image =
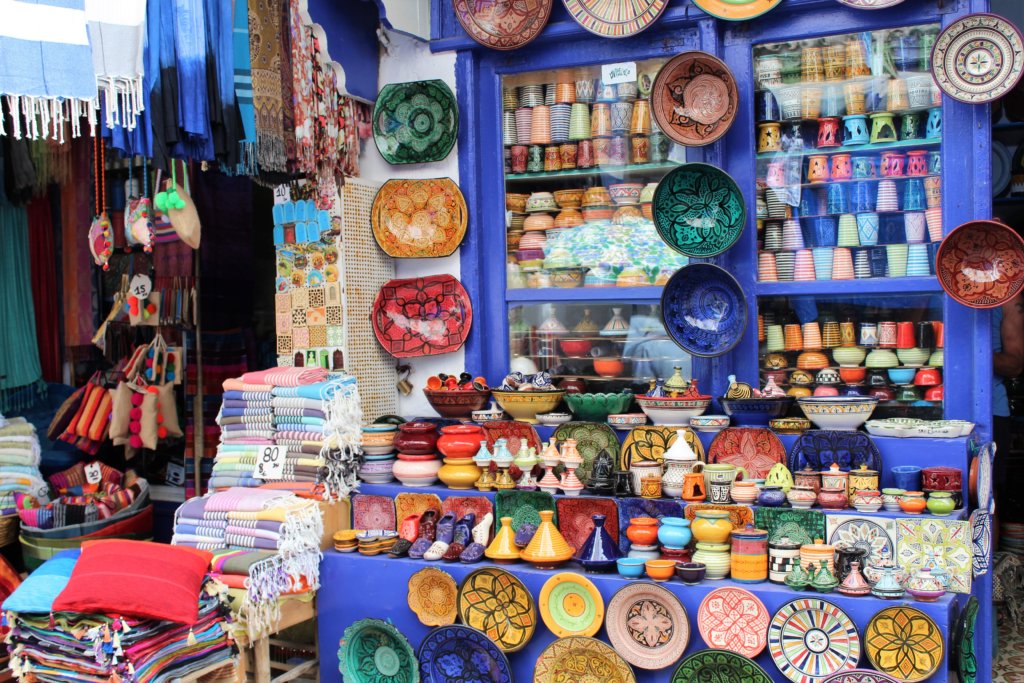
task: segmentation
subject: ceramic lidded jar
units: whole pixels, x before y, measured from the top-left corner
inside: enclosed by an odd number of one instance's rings
[[[907,580],[906,587],[906,591],[916,600],[920,602],[933,602],[937,600],[946,592],[941,580],[933,574],[929,568],[922,568],[916,572]]]
[[[805,566],[812,565],[817,567],[819,563],[824,560],[829,571],[834,574],[835,572],[835,565],[834,560],[835,550],[834,546],[820,542],[816,543],[802,545],[800,550],[801,556],[801,561]]]
[[[433,454],[437,448],[438,436],[436,426],[429,422],[409,422],[399,425],[397,434],[394,439],[394,445],[398,452],[413,455],[422,455]],[[475,443],[480,443],[478,438]]]
[[[846,491],[845,487],[839,488],[827,488],[823,487],[819,493],[817,499],[818,504],[823,508],[827,509],[840,510],[845,509],[848,505],[849,500]]]
[[[614,569],[621,554],[618,547],[613,540],[605,527],[606,519],[605,515],[596,514],[591,516],[594,527],[574,558],[588,573],[603,572]]]
[[[643,546],[650,546],[655,545],[658,541],[658,527],[659,523],[657,519],[650,517],[637,517],[630,519],[630,523],[626,530],[626,535],[632,544]]]
[[[833,463],[828,469],[822,470],[821,474],[822,484],[821,482],[822,489],[834,489],[841,488],[844,492],[848,494],[848,489],[849,473],[841,470],[837,463]]]
[[[689,543],[692,537],[689,520],[678,517],[663,517],[657,535],[658,540],[664,548],[677,549],[685,548]]]
[[[792,507],[798,509],[810,509],[817,500],[817,494],[812,488],[803,486],[793,486],[787,495],[787,499]]]
[[[897,488],[885,488],[881,490],[883,505],[887,512],[900,512],[900,500],[905,492],[903,489]]]
[[[478,451],[480,440],[485,437],[482,428],[477,425],[462,424],[464,425],[449,425],[441,429],[441,435],[436,442],[436,448],[446,458],[454,460],[463,459],[470,459]]]
[[[860,512],[866,512],[871,513],[876,512],[881,508],[883,504],[880,492],[876,490],[861,490],[851,496],[851,505]]]
[[[692,533],[698,542],[718,544],[725,544],[730,538],[733,529],[728,511],[707,509],[697,511],[691,526]]]
[[[629,468],[634,493],[640,496],[643,489],[643,485],[644,479],[656,475],[661,478],[663,466],[661,462],[653,461],[638,461],[632,463]]]
[[[955,509],[956,505],[951,492],[945,491],[934,491],[929,494],[926,505],[930,513],[937,516],[947,516]]]
[[[793,476],[794,480],[794,486],[811,488],[816,495],[820,491],[821,485],[821,473],[810,469],[806,469],[795,472]]]
[[[849,492],[852,504],[856,492],[864,490],[871,491],[878,491],[879,485],[879,475],[877,471],[868,469],[866,465],[862,465],[860,468],[851,470],[849,474]]]
[[[749,525],[744,529],[731,531],[731,576],[735,581],[750,583],[759,583],[768,579],[768,531],[756,529]]]
[[[909,514],[919,514],[923,512],[927,504],[922,491],[905,491],[900,500],[900,507],[903,512]]]
[[[800,561],[800,544],[792,541],[786,536],[769,543],[768,547],[769,563],[769,580],[774,583],[785,583],[788,575]]]
[[[458,490],[471,490],[481,475],[481,469],[476,466],[472,458],[445,458],[438,472],[438,477],[448,488]]]

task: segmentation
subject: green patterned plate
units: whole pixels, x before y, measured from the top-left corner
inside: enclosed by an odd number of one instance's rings
[[[739,187],[727,173],[711,165],[702,163],[687,163],[677,167],[667,174],[659,184],[654,194],[652,207],[654,223],[662,239],[675,250],[690,257],[705,258],[720,254],[735,244],[744,229],[746,217],[746,208]]]
[[[724,650],[707,649],[696,652],[683,660],[673,674],[670,683],[688,683],[699,681],[758,683],[771,683],[771,678],[756,662],[742,655]]]
[[[544,510],[556,511],[554,521],[557,526],[557,511],[554,498],[551,494],[541,491],[530,491],[508,490],[497,492],[495,501],[496,519],[500,520],[504,517],[512,518],[512,528],[517,531],[522,524],[528,522],[539,527],[540,521],[539,511]]]
[[[391,624],[382,620],[369,618],[357,621],[345,629],[339,650],[339,669],[345,680],[351,683],[416,683],[420,680],[417,657],[407,639]]]
[[[569,439],[575,439],[577,443],[577,449],[583,459],[583,463],[576,471],[576,475],[582,482],[586,482],[589,478],[594,460],[603,449],[608,449],[612,457],[612,462],[618,462],[620,447],[620,443],[616,434],[612,428],[606,424],[575,421],[560,425],[553,434],[553,439],[559,442]]]
[[[442,81],[437,79],[384,85],[379,94],[374,107],[372,121],[374,141],[379,151],[389,164],[403,164],[439,161],[448,156],[456,141],[459,124],[458,106],[453,91]]]
[[[974,639],[979,608],[979,602],[975,596],[971,596],[961,614],[954,637],[953,643],[957,650],[956,664],[961,683],[975,683],[978,679],[978,665]]]
[[[544,584],[539,597],[540,610],[543,621],[550,631],[560,638],[571,636],[593,636],[602,626],[604,618],[604,601],[596,586],[587,578],[574,572],[562,572],[553,576]]]

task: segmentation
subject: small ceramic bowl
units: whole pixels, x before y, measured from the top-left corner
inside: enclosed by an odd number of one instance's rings
[[[395,448],[393,445],[375,446],[368,446],[364,445],[360,448],[365,456],[387,456],[395,452]],[[367,459],[373,459],[372,457]]]
[[[559,425],[571,421],[572,417],[569,413],[561,412],[550,412],[552,413],[537,414],[537,422],[543,425]]]
[[[596,358],[592,360],[595,373],[602,377],[614,378],[622,375],[625,369],[623,361],[618,358]]]
[[[877,397],[847,396],[845,397],[810,397],[798,399],[798,403],[805,415],[809,419],[820,429],[825,429],[850,431],[857,430],[870,416],[878,402]]]
[[[657,582],[664,582],[669,580],[673,577],[675,572],[676,562],[672,560],[649,560],[644,563],[647,576]]]
[[[715,433],[729,426],[730,422],[729,416],[725,415],[700,415],[689,418],[689,423],[692,428],[700,432]]]
[[[898,358],[905,366],[912,367],[920,366],[926,363],[929,357],[930,349],[919,348],[899,349],[896,352]]]
[[[917,370],[913,368],[894,367],[888,369],[888,375],[891,382],[898,385],[909,384],[913,382]]]
[[[856,384],[864,381],[866,374],[866,368],[861,366],[855,366],[853,367],[840,367],[838,370],[839,376],[844,383],[851,384]]]
[[[706,571],[706,567],[704,563],[696,562],[678,562],[675,571],[677,575],[685,584],[692,585],[698,584],[704,580]]]
[[[607,423],[615,429],[620,430],[632,429],[633,427],[646,425],[648,421],[646,414],[642,413],[629,413],[625,414],[612,414],[607,416]]]
[[[867,354],[863,348],[857,347],[837,347],[832,350],[832,356],[836,363],[843,367],[854,367],[860,365],[864,360]]]
[[[616,561],[618,572],[621,576],[628,578],[639,578],[643,576],[645,571],[645,561],[640,558],[620,558]]]
[[[799,434],[811,428],[811,421],[805,418],[779,418],[769,421],[769,427],[777,433],[784,434]]]
[[[579,357],[587,356],[590,352],[592,347],[592,341],[581,339],[562,339],[559,343],[563,352],[568,356]]]

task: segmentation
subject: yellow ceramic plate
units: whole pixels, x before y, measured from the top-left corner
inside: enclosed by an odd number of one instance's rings
[[[548,629],[561,639],[570,636],[593,636],[601,627],[604,617],[604,600],[594,584],[584,576],[573,572],[562,572],[551,577],[544,585],[540,594],[540,604],[541,616]]]
[[[677,431],[683,431],[686,442],[694,451],[700,461],[706,461],[704,449],[702,444],[694,431],[687,427],[651,426],[641,426],[633,428],[623,442],[619,457],[619,469],[628,470],[631,462],[648,461],[662,462],[664,453],[674,442],[677,437]]]
[[[419,258],[447,256],[454,252],[465,236],[468,218],[467,206],[459,187],[448,177],[422,180],[394,179],[387,181],[380,189],[374,199],[371,211],[371,222],[374,236],[381,249],[390,256],[397,258]]]
[[[455,623],[457,614],[457,599],[458,587],[453,577],[446,572],[436,568],[428,567],[417,572],[409,578],[407,602],[410,608],[425,626],[446,626]]]
[[[741,21],[755,18],[771,10],[781,3],[781,0],[694,0],[694,4],[707,13],[718,18],[733,21]]]
[[[864,648],[868,659],[874,668],[899,680],[909,682],[922,681],[933,675],[943,665],[945,644],[941,630],[927,614],[915,608],[903,606],[896,606],[882,610],[871,619],[864,633]]]
[[[555,640],[540,655],[535,666],[533,679],[533,683],[561,683],[565,681],[601,681],[601,683],[636,683],[635,674],[627,662],[609,645],[597,639],[579,636],[571,636]]]
[[[483,632],[505,653],[515,652],[523,648],[533,636],[537,621],[535,605],[531,593],[518,578],[505,570],[494,567],[484,567],[468,575],[459,590],[458,609],[462,623]]]

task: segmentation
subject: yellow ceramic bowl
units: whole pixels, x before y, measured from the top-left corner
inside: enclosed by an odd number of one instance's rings
[[[670,580],[674,575],[675,572],[676,562],[672,560],[649,560],[645,562],[645,569],[648,577],[655,581],[662,582]]]
[[[494,390],[492,393],[493,397],[503,409],[515,419],[521,421],[531,423],[537,423],[536,414],[552,412],[561,402],[565,394],[565,391],[504,391]]]

